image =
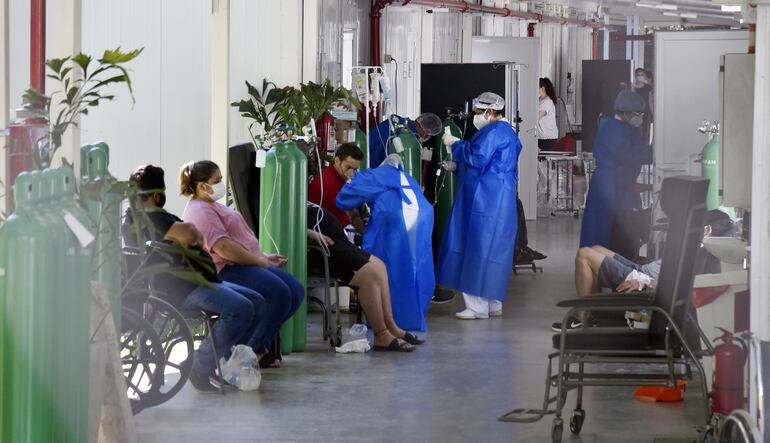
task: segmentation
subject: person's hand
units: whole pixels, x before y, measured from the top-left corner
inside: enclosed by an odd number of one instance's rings
[[[625,293],[635,291],[641,291],[651,286],[645,282],[643,282],[636,280],[626,280],[619,285],[616,289],[617,292]]]
[[[444,144],[448,154],[451,154],[451,146],[460,139],[450,134],[452,133],[445,132],[442,138],[442,140]]]
[[[286,265],[288,263],[288,259],[286,257],[279,254],[272,254],[267,256],[268,263],[272,266],[282,267]]]
[[[334,245],[334,240],[320,232],[314,232],[313,238],[317,241],[327,246],[328,247]]]

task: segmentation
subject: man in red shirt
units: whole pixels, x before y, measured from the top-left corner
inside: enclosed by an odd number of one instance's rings
[[[315,177],[309,185],[308,194],[308,200],[333,213],[343,226],[351,224],[361,233],[364,229],[364,223],[357,211],[342,211],[336,205],[336,199],[340,190],[359,168],[363,155],[356,143],[344,143],[337,148],[332,163],[325,168],[320,175]]]

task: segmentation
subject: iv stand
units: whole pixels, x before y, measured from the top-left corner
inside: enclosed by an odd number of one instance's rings
[[[365,113],[366,157],[366,167],[371,169],[371,159],[369,125],[369,119],[370,113],[374,111],[374,109],[382,104],[382,94],[380,94],[380,100],[376,106],[371,106],[370,104],[372,95],[371,90],[371,74],[376,73],[383,74],[383,68],[379,66],[356,66],[352,68],[353,74],[365,74],[365,88],[366,90],[364,103]],[[379,85],[373,85],[378,88],[379,88]]]

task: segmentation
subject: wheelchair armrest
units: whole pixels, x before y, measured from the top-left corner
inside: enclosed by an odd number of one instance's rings
[[[621,307],[631,305],[639,305],[650,306],[654,305],[654,291],[641,291],[634,293],[613,293],[597,295],[591,295],[579,298],[566,300],[557,303],[557,307],[579,307],[583,308],[596,307]]]

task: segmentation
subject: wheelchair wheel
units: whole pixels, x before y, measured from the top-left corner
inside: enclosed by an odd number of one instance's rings
[[[577,435],[581,432],[585,417],[585,411],[581,409],[575,409],[572,414],[569,424],[570,430],[573,434]]]
[[[143,319],[141,315],[127,308],[122,308],[121,335],[119,339],[119,349],[124,375],[127,385],[127,392],[133,413],[137,414],[145,408],[152,405],[159,392],[163,373],[165,360],[160,339],[150,323]]]
[[[563,426],[563,420],[560,418],[554,418],[551,429],[551,443],[562,443]]]
[[[170,304],[156,297],[149,297],[144,305],[144,319],[151,324],[159,337],[165,360],[158,394],[152,400],[152,407],[166,402],[179,392],[189,378],[192,369],[194,348],[193,335],[183,316]]]

